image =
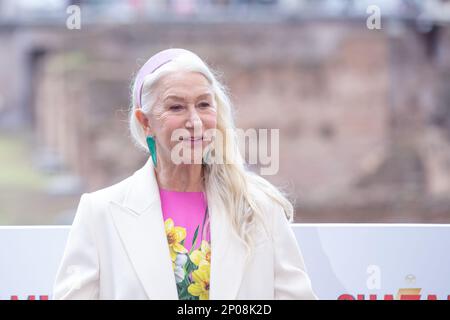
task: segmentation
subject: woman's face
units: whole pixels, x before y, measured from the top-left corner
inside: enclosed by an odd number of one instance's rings
[[[156,100],[150,113],[144,121],[148,120],[146,133],[156,136],[158,155],[165,160],[171,159],[170,153],[174,146],[183,142],[185,150],[192,150],[192,157],[194,148],[201,149],[200,157],[205,147],[211,142],[205,134],[205,130],[216,129],[216,104],[213,91],[211,86],[207,79],[201,74],[196,72],[179,72],[166,75],[157,82],[153,90]],[[176,132],[181,134],[176,135],[178,140],[172,139],[172,133],[178,129],[185,129]],[[142,115],[136,114],[141,123]]]

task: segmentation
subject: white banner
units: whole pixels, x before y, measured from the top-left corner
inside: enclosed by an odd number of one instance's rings
[[[395,299],[400,292],[404,298],[419,299],[450,299],[450,225],[386,224],[293,224],[293,228],[300,246],[314,290],[320,299]],[[50,299],[54,279],[64,248],[70,226],[15,226],[13,227],[0,227],[0,299]]]

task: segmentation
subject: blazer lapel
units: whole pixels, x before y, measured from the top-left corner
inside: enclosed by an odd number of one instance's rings
[[[123,203],[110,202],[112,218],[137,275],[150,299],[178,299],[176,284],[165,231],[158,186],[151,157],[146,164],[132,176],[129,188],[125,197]],[[225,210],[208,202],[211,232],[211,252],[210,291],[209,298],[213,300],[224,299],[236,299],[244,271],[245,257],[245,247],[233,230],[231,223],[226,215]]]
[[[127,194],[123,203],[110,202],[113,220],[137,275],[150,299],[161,299],[174,300],[178,299],[176,284],[165,231],[158,188],[152,164],[150,160],[139,170],[134,174]]]
[[[237,296],[244,272],[246,251],[244,245],[233,231],[232,227],[224,209],[215,208],[212,204],[208,204],[212,207],[210,211],[211,245],[211,259],[210,282],[210,287],[209,298],[212,300],[234,300]]]

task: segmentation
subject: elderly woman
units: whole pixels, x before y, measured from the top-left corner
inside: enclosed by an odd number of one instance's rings
[[[223,87],[208,67],[196,54],[184,49],[168,49],[155,54],[140,69],[134,82],[132,107],[130,111],[130,131],[136,143],[151,154],[144,166],[130,177],[117,184],[95,192],[82,195],[55,281],[53,297],[58,299],[316,299],[306,272],[301,252],[289,224],[293,215],[293,208],[290,202],[269,182],[247,169],[238,148],[232,115],[232,107]]]

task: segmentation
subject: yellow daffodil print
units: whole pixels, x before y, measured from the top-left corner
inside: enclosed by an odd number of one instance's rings
[[[188,251],[181,242],[186,238],[186,229],[182,227],[178,227],[174,226],[174,221],[169,217],[165,222],[165,230],[169,246],[170,255],[173,262],[175,260],[178,253],[187,253]]]
[[[199,249],[196,245],[200,224],[196,229],[192,241],[191,249],[188,251],[185,246],[186,234],[186,229],[182,227],[174,225],[174,221],[170,218],[165,220],[165,230],[167,237],[172,262],[172,266],[175,276],[178,294],[180,300],[204,300],[209,299],[209,291],[211,252],[210,244],[206,241],[202,240]]]
[[[204,240],[202,240],[200,248],[194,251],[190,254],[190,260],[197,266],[199,266],[202,261],[205,261],[209,263],[211,262],[211,250],[210,246],[208,242]]]
[[[192,296],[199,297],[200,300],[209,300],[210,277],[210,264],[203,260],[200,264],[198,269],[192,272],[193,283],[188,286],[188,291]]]

